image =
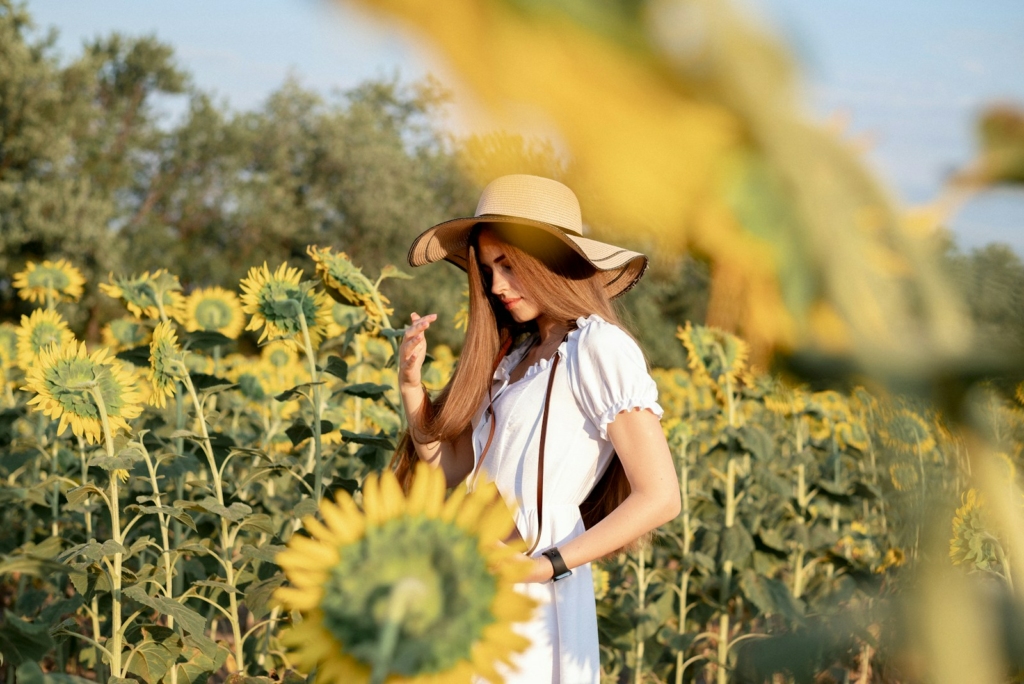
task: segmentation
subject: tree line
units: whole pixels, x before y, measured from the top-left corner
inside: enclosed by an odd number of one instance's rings
[[[65,257],[83,269],[88,283],[102,282],[108,272],[132,273],[165,267],[180,275],[185,288],[236,283],[254,261],[288,262],[308,268],[305,244],[334,244],[374,274],[386,263],[402,263],[411,238],[433,223],[473,212],[479,192],[466,168],[475,154],[486,155],[495,145],[520,147],[518,171],[561,175],[564,164],[551,149],[508,136],[489,140],[456,138],[438,124],[447,96],[435,82],[405,83],[398,79],[370,81],[330,98],[289,79],[252,111],[233,111],[199,88],[177,62],[172,48],[153,37],[129,37],[117,33],[85,43],[82,53],[63,63],[55,52],[55,32],[37,38],[28,9],[12,0],[0,0],[0,318],[17,318],[26,311],[11,287],[11,277],[30,260]],[[654,365],[669,367],[685,363],[673,331],[686,321],[704,322],[710,281],[708,265],[684,254],[656,258],[649,276],[621,302],[625,318],[637,332]],[[965,255],[950,240],[945,255],[986,341],[1024,346],[1024,263],[1010,249],[995,244]],[[456,268],[432,267],[430,289],[409,281],[394,282],[389,292],[400,321],[412,311],[436,311],[450,323],[459,307],[464,280]],[[100,324],[113,316],[112,304],[91,286],[71,322],[87,339],[98,339]],[[437,341],[459,346],[460,332],[442,325]],[[169,101],[183,113],[173,119],[167,115]]]

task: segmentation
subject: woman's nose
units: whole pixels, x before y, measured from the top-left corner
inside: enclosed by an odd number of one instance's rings
[[[507,289],[507,282],[501,274],[495,272],[492,276],[492,285],[491,290],[493,295],[499,295]]]

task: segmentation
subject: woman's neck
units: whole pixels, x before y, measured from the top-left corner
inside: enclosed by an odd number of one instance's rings
[[[540,345],[544,345],[554,338],[561,340],[569,330],[569,325],[563,321],[557,320],[543,314],[536,319]]]

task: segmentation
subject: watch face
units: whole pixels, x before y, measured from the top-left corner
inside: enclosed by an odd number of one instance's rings
[[[573,574],[571,570],[568,570],[563,573],[555,576],[553,578],[555,581],[563,579]]]

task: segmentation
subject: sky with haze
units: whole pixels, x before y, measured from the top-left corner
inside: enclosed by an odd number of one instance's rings
[[[951,171],[965,165],[974,154],[973,122],[983,105],[997,101],[1024,104],[1024,1],[1005,0],[741,0],[744,5],[792,48],[805,72],[805,105],[813,117],[846,121],[846,135],[867,145],[867,160],[904,203],[919,204],[934,198]],[[174,46],[180,65],[191,73],[197,85],[238,109],[255,108],[291,74],[305,86],[326,93],[350,88],[367,79],[398,76],[408,82],[432,73],[444,81],[449,75],[437,55],[413,36],[376,22],[343,5],[311,0],[88,0],[29,0],[27,6],[40,28],[55,27],[59,32],[58,48],[66,59],[78,55],[85,40],[117,31],[131,35],[151,34]],[[960,247],[968,249],[992,242],[1008,243],[1024,258],[1024,190],[997,189],[971,201],[951,222]],[[447,123],[458,130],[457,117]]]

